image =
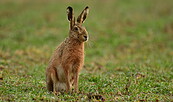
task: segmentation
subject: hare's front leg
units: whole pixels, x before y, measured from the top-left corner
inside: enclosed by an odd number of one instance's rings
[[[69,92],[71,88],[70,83],[70,75],[69,70],[65,68],[65,76],[66,88],[66,92]]]
[[[77,71],[74,75],[74,91],[77,92],[78,92],[78,83],[79,75],[79,71]]]

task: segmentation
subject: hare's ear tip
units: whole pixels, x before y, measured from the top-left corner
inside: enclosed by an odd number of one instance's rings
[[[88,9],[89,7],[87,5],[85,9]]]
[[[72,9],[72,7],[70,6],[68,6],[67,9]]]

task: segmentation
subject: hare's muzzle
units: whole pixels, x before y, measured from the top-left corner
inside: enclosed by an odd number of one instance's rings
[[[83,36],[85,41],[89,40],[88,39],[88,36]]]

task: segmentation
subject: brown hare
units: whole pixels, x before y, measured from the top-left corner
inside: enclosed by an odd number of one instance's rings
[[[74,84],[74,91],[77,92],[78,92],[78,85],[79,73],[84,63],[84,41],[85,43],[88,39],[88,33],[85,28],[82,25],[84,22],[89,12],[89,7],[87,6],[82,12],[77,19],[77,21],[75,21],[75,19],[72,7],[68,7],[67,10],[68,19],[70,22],[70,26],[69,35],[56,49],[53,55],[50,60],[49,64],[46,70],[46,78],[47,88],[49,91],[58,92],[66,91],[67,92],[71,91],[71,88]]]

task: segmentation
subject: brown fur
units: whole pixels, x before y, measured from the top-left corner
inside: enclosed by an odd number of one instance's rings
[[[75,85],[74,86],[74,89],[76,93],[78,90],[78,83],[79,73],[84,63],[84,42],[87,41],[88,37],[88,34],[86,30],[82,25],[82,24],[86,18],[87,14],[88,14],[89,8],[87,7],[83,10],[79,17],[78,18],[76,23],[75,20],[73,13],[73,9],[70,7],[68,7],[67,10],[68,15],[68,19],[70,22],[70,26],[69,37],[66,38],[65,41],[60,44],[56,49],[53,55],[50,60],[49,64],[46,70],[46,76],[47,90],[55,92],[64,91],[66,90],[67,92],[71,90],[71,86]]]

